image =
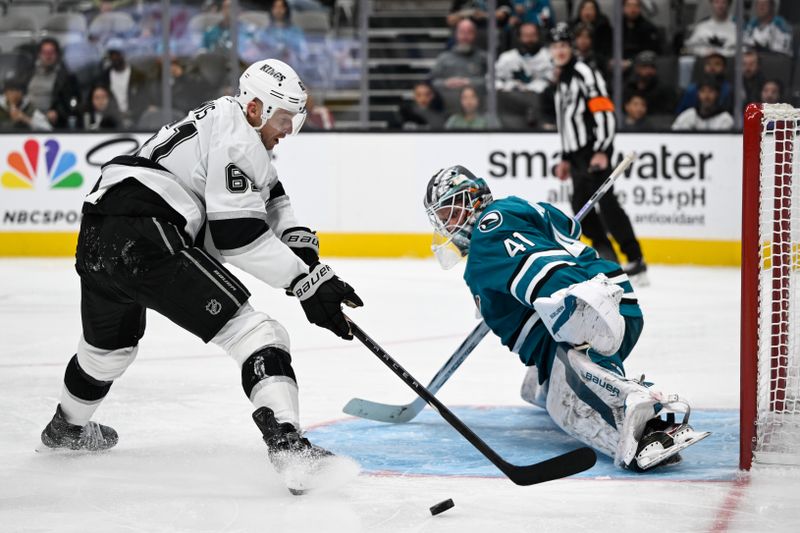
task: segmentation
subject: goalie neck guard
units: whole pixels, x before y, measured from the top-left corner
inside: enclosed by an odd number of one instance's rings
[[[476,176],[463,166],[456,165],[437,172],[428,183],[424,200],[424,205],[430,222],[434,228],[434,235],[432,249],[441,266],[446,269],[453,267],[458,261],[469,253],[470,240],[475,222],[482,211],[492,200],[491,192],[483,179]]]
[[[306,109],[307,93],[304,85],[295,71],[288,64],[276,59],[268,59],[252,63],[240,77],[236,99],[244,110],[252,100],[257,99],[262,102],[261,124],[254,129],[261,130],[279,109],[283,109],[291,115],[291,131],[286,131],[287,135],[294,135],[300,130],[306,119]]]

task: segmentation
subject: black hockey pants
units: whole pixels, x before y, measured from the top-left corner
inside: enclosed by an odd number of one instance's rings
[[[145,308],[153,309],[206,342],[212,339],[249,297],[250,293],[238,279],[203,250],[192,245],[189,239],[173,224],[160,218],[100,215],[85,213],[81,225],[76,256],[76,269],[81,279],[81,313],[84,337],[88,343],[98,348],[112,350],[136,345],[145,332]]]

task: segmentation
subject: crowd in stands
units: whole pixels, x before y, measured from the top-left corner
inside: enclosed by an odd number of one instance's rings
[[[735,101],[733,75],[736,48],[736,26],[733,16],[733,0],[705,0],[708,16],[668,37],[665,29],[648,19],[648,9],[655,9],[653,0],[622,0],[623,122],[619,128],[632,131],[681,130],[728,130],[734,126]],[[548,47],[548,29],[558,22],[550,0],[497,0],[496,18],[501,45],[508,47],[498,55],[495,67],[499,128],[521,130],[554,128],[553,84],[558,72],[553,68]],[[429,83],[415,86],[413,104],[404,105],[394,126],[409,129],[442,128],[467,129],[485,129],[487,122],[478,111],[469,111],[475,99],[485,99],[485,55],[479,43],[484,42],[488,20],[485,0],[454,0],[447,22],[454,29],[454,45],[439,56],[429,75]],[[741,0],[749,10],[744,26],[743,103],[759,101],[771,103],[790,101],[786,86],[794,66],[795,28],[777,13],[777,0]],[[569,24],[576,56],[600,72],[610,93],[613,67],[613,24],[597,0],[578,0]]]
[[[46,130],[57,129],[83,130],[152,129],[164,122],[161,81],[163,57],[169,62],[171,102],[175,119],[208,99],[232,93],[236,76],[230,61],[234,28],[238,36],[239,69],[262,57],[277,57],[291,64],[312,87],[322,80],[336,57],[353,60],[333,50],[330,42],[314,44],[305,30],[294,23],[293,9],[308,1],[326,8],[336,7],[337,0],[239,0],[240,11],[234,27],[230,0],[183,0],[171,9],[170,51],[163,50],[160,2],[136,0],[85,0],[74,3],[76,11],[53,12],[46,21],[24,11],[8,9],[35,0],[0,0],[7,13],[0,18],[0,129]],[[445,20],[453,35],[447,48],[439,54],[424,80],[415,84],[409,99],[403,101],[389,127],[402,129],[459,130],[497,128],[515,130],[554,129],[553,88],[557,74],[548,49],[549,32],[565,13],[553,7],[571,5],[567,16],[576,57],[595,68],[605,79],[607,90],[612,91],[614,22],[602,8],[612,3],[595,0],[497,0],[495,14],[488,13],[486,0],[454,0]],[[636,131],[675,129],[717,130],[732,129],[736,96],[733,75],[737,41],[732,2],[743,1],[746,9],[742,70],[744,102],[797,102],[790,73],[800,70],[795,60],[798,29],[778,14],[778,0],[699,0],[708,16],[682,28],[666,28],[656,23],[654,10],[668,2],[656,0],[622,0],[622,96],[624,119],[618,128]],[[487,37],[490,21],[497,25],[498,45],[494,71],[497,118],[486,116]],[[310,100],[308,128],[329,129],[336,127],[332,112]]]
[[[238,75],[231,66],[232,28],[230,10],[231,0],[187,0],[173,4],[170,10],[170,51],[164,55],[160,2],[135,0],[87,0],[65,5],[74,11],[55,11],[55,0],[11,0],[11,4],[0,3],[0,130],[83,130],[152,129],[164,123],[162,108],[162,57],[169,61],[172,116],[176,118],[205,101],[233,92],[232,84]],[[237,26],[239,70],[262,57],[277,57],[293,65],[309,83],[319,82],[321,58],[310,60],[312,53],[304,32],[292,22],[291,3],[286,0],[240,0]],[[333,117],[323,106],[317,106],[309,126],[327,130],[333,127]],[[49,15],[39,13],[36,6],[54,9]]]

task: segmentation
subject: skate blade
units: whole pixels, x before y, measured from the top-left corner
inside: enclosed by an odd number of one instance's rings
[[[344,485],[356,477],[360,471],[360,466],[352,458],[340,456],[334,456],[309,464],[304,461],[299,461],[286,467],[281,474],[284,483],[293,495],[302,495],[312,492],[322,492],[336,489]]]
[[[697,432],[694,437],[679,444],[676,444],[668,448],[661,453],[647,458],[641,462],[637,460],[638,467],[644,471],[655,467],[662,463],[668,458],[677,454],[681,451],[690,446],[699,442],[709,436],[712,432]]]

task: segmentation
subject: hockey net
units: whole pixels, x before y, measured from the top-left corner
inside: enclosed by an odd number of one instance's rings
[[[740,468],[749,469],[752,463],[763,464],[800,465],[800,110],[784,104],[771,105],[751,104],[745,111],[742,237],[742,322],[741,345],[741,419]]]

